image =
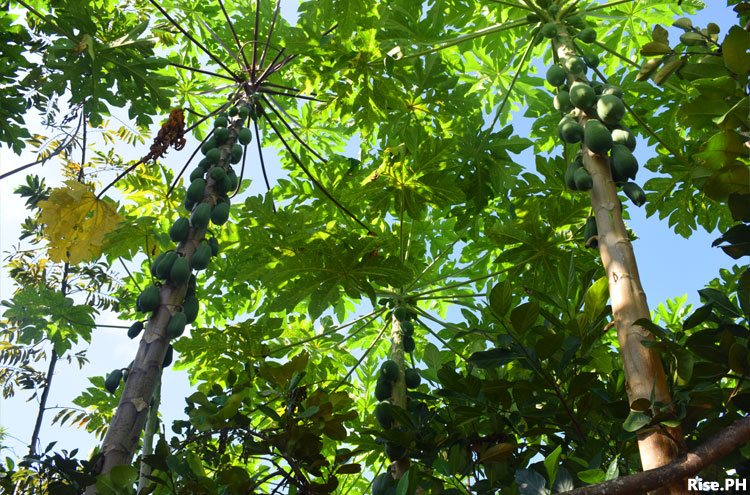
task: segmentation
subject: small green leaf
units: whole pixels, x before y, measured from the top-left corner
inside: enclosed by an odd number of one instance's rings
[[[640,412],[635,412],[631,411],[626,419],[623,424],[623,430],[630,432],[635,432],[650,423],[650,417]]]
[[[600,483],[606,479],[606,473],[600,469],[591,469],[589,470],[582,471],[578,473],[579,479],[584,482],[590,484],[595,484]]]
[[[510,316],[511,323],[514,329],[519,332],[524,332],[533,326],[539,315],[539,303],[535,301],[531,301],[520,305],[513,309]]]
[[[709,303],[709,304],[704,305],[694,311],[689,317],[684,320],[683,325],[683,330],[687,330],[695,327],[706,321],[711,314],[714,307]]]
[[[701,297],[705,299],[709,303],[722,315],[734,318],[740,318],[742,315],[738,309],[729,299],[725,294],[716,289],[706,288],[698,291]]]
[[[558,461],[559,457],[561,453],[561,445],[559,445],[545,458],[544,462],[545,468],[547,472],[550,484],[554,484],[557,474],[559,466]]]

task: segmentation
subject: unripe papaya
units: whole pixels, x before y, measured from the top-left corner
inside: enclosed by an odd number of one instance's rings
[[[385,447],[385,451],[386,455],[391,462],[396,461],[402,459],[406,456],[407,452],[406,448],[400,445],[390,442],[386,442]]]
[[[200,203],[191,214],[190,222],[196,230],[201,230],[206,228],[210,219],[211,209],[208,203]]]
[[[217,143],[215,138],[216,137],[212,136],[206,140],[201,146],[201,151],[204,155],[208,155],[209,152],[217,147]]]
[[[591,52],[583,53],[583,59],[585,64],[590,68],[596,68],[600,64],[600,60],[599,56],[595,53]]]
[[[375,409],[375,413],[376,419],[382,428],[387,429],[391,428],[393,424],[393,418],[391,412],[392,405],[387,402],[382,402],[377,405]]]
[[[406,310],[401,305],[394,310],[394,315],[396,319],[400,322],[402,322],[406,320]]]
[[[227,119],[225,116],[219,115],[214,121],[214,127],[216,128],[220,128],[222,127],[226,128],[228,123]]]
[[[578,15],[571,15],[565,19],[566,24],[577,29],[584,29],[585,27],[585,23],[582,18]]]
[[[106,390],[114,395],[122,379],[123,374],[121,369],[115,369],[106,377],[104,385]]]
[[[393,488],[393,493],[395,493],[395,481],[391,474],[386,472],[381,474],[377,476],[373,479],[371,495],[391,495],[389,489]]]
[[[592,27],[587,27],[578,32],[577,36],[581,41],[588,44],[593,43],[596,39],[596,32]]]
[[[159,305],[159,288],[154,285],[150,285],[150,286],[143,290],[140,295],[140,305],[142,312],[146,313],[151,312],[157,309]]]
[[[397,380],[399,375],[399,368],[396,362],[390,359],[383,362],[380,369],[380,377],[390,382],[393,382]]]
[[[559,87],[565,84],[566,78],[565,71],[560,65],[554,64],[548,70],[546,75],[546,79],[548,83],[555,87]]]
[[[401,324],[401,328],[403,332],[404,336],[412,336],[414,332],[414,326],[413,322],[409,321],[406,321]]]
[[[604,123],[613,126],[618,124],[624,115],[625,109],[623,102],[619,97],[611,94],[606,94],[603,92],[596,105],[598,115]]]
[[[240,162],[242,158],[244,150],[241,144],[235,143],[232,147],[230,153],[230,163],[235,164]]]
[[[166,253],[165,254],[164,259],[160,262],[158,266],[156,267],[157,277],[162,280],[166,280],[169,276],[173,265],[178,256],[176,252],[171,251]]]
[[[413,338],[414,337],[405,337],[403,341],[404,349],[405,353],[412,353],[415,349],[415,342]]]
[[[218,163],[221,157],[221,153],[219,149],[217,148],[213,148],[215,149],[211,149],[206,155],[206,158],[211,162],[209,163],[214,164]]]
[[[580,142],[583,135],[583,128],[579,123],[571,119],[562,119],[558,127],[558,134],[561,140],[570,144]]]
[[[234,170],[230,169],[227,174],[227,178],[228,178],[230,182],[227,191],[230,192],[234,192],[237,188],[238,182],[239,184],[239,179]]]
[[[185,327],[187,323],[187,318],[184,312],[177,312],[172,315],[167,326],[166,333],[168,338],[172,339],[180,337],[184,331]]]
[[[379,378],[376,383],[375,392],[375,396],[376,400],[381,401],[387,400],[391,396],[392,388],[391,382],[388,381],[381,378]]]
[[[586,122],[584,129],[584,141],[587,147],[593,152],[599,154],[606,154],[612,147],[612,138],[609,130],[600,121],[593,119],[591,119]]]
[[[195,205],[195,202],[191,201],[190,199],[186,197],[183,204],[185,209],[190,213]]]
[[[582,59],[576,56],[572,56],[566,58],[564,62],[564,66],[567,71],[572,74],[577,76],[580,75],[584,75],[587,69],[586,65]]]
[[[237,115],[238,114],[238,110],[236,106],[233,106],[229,108],[227,112],[228,114],[228,116],[233,117]]]
[[[209,170],[208,169],[211,167],[212,163],[210,159],[204,157],[199,163],[198,166],[199,168],[203,169],[204,172]]]
[[[183,301],[182,306],[183,310],[182,311],[186,317],[186,323],[190,323],[194,322],[197,317],[200,308],[198,299],[193,295],[191,295],[186,297]]]
[[[586,110],[592,107],[595,101],[596,96],[593,88],[587,84],[582,82],[574,82],[571,86],[569,91],[571,103],[577,108],[584,110]]]
[[[558,35],[558,26],[554,23],[548,23],[543,25],[540,32],[546,38],[552,39]]]
[[[179,217],[172,226],[169,231],[169,235],[171,240],[176,243],[179,243],[185,240],[187,237],[189,229],[189,222],[187,218]]]
[[[216,166],[210,170],[209,175],[212,178],[217,182],[221,181],[224,177],[226,175],[224,170],[221,166]]]
[[[579,161],[574,161],[569,164],[564,175],[564,182],[567,188],[573,191],[577,191],[578,190],[575,183],[574,176],[575,173],[582,165]]]
[[[570,100],[569,92],[565,90],[559,90],[557,94],[554,98],[553,104],[555,109],[562,113],[566,113],[570,111],[572,107]]]
[[[626,126],[621,124],[618,128],[614,129],[611,133],[613,144],[618,144],[626,146],[632,153],[636,147],[636,139],[633,132]]]
[[[588,172],[584,167],[579,167],[574,173],[574,179],[575,185],[577,190],[582,191],[590,190],[593,186],[593,182],[592,178]]]
[[[173,357],[173,348],[171,344],[167,346],[167,348],[164,359],[162,364],[162,368],[166,368],[167,367],[172,363]]]
[[[590,241],[591,238],[598,235],[598,231],[596,223],[596,220],[594,216],[588,216],[584,229],[584,241],[587,247],[596,248],[598,245],[598,240],[595,239]]]
[[[249,109],[247,105],[243,105],[238,108],[238,114],[243,121],[248,118],[249,113]]]
[[[411,368],[405,370],[405,381],[407,389],[415,389],[420,385],[421,381],[421,377],[416,369]]]
[[[198,166],[191,173],[189,179],[191,183],[197,179],[202,178],[204,177],[205,171],[202,167]]]
[[[215,129],[215,131],[214,135],[216,138],[217,143],[220,144],[224,143],[228,138],[229,134],[227,127],[219,127]]]
[[[604,87],[602,91],[602,95],[612,95],[622,99],[623,95],[624,95],[623,91],[620,87],[613,85],[606,84],[608,85],[604,85]]]
[[[632,182],[628,182],[623,185],[623,190],[628,198],[638,207],[642,206],[646,201],[646,196],[644,191],[636,184]]]
[[[142,321],[138,321],[134,323],[133,323],[128,330],[127,335],[130,339],[133,339],[137,337],[143,329],[144,326]]]
[[[623,145],[617,144],[612,147],[611,156],[611,164],[613,173],[621,177],[625,177],[631,179],[635,179],[638,169],[638,164],[636,159],[627,147]]]
[[[206,268],[210,260],[212,253],[211,246],[207,243],[202,243],[197,249],[193,255],[190,261],[192,268],[198,270],[202,270]]]
[[[176,286],[184,284],[187,282],[190,276],[190,266],[187,258],[181,256],[176,259],[171,268],[169,277],[171,282]]]
[[[187,198],[196,203],[202,200],[204,196],[206,181],[202,178],[198,178],[193,180],[187,190],[186,195]]]
[[[218,225],[223,225],[228,220],[230,208],[230,204],[227,202],[220,202],[215,205],[211,212],[211,220],[213,224]]]
[[[529,13],[531,14],[527,14],[526,17],[527,22],[531,23],[535,23],[533,24],[540,22],[540,18],[537,14]]]
[[[252,138],[252,133],[249,128],[243,128],[239,131],[238,136],[238,141],[243,145],[247,145],[251,142]]]
[[[151,275],[155,278],[159,278],[157,274],[158,272],[158,265],[163,261],[166,254],[167,253],[163,252],[156,256],[156,257],[152,263],[150,269]]]
[[[219,245],[218,240],[214,237],[212,237],[208,239],[208,243],[211,248],[211,255],[213,256],[217,256],[219,252]]]

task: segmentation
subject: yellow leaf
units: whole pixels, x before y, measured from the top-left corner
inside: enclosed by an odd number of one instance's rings
[[[81,183],[71,180],[65,183],[67,187],[54,188],[48,200],[39,202],[41,210],[40,221],[46,225],[44,236],[49,242],[49,258],[56,262],[68,262],[73,265],[84,261],[95,260],[101,253],[104,236],[115,229],[122,217],[117,213],[114,204],[97,199],[91,190]]]

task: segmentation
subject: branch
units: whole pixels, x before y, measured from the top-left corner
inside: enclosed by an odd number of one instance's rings
[[[693,476],[716,461],[750,440],[750,417],[744,417],[722,431],[711,437],[701,445],[667,465],[654,469],[619,478],[609,481],[565,492],[559,495],[633,495],[672,484],[677,481]]]

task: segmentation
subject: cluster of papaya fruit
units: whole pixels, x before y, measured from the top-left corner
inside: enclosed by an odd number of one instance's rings
[[[642,206],[646,200],[645,192],[634,182],[639,166],[633,154],[636,146],[636,140],[633,131],[622,123],[626,108],[622,100],[623,92],[621,88],[600,82],[591,82],[586,78],[587,70],[596,68],[599,63],[598,55],[581,50],[579,54],[567,56],[549,68],[546,75],[547,82],[556,89],[553,104],[555,109],[563,115],[558,125],[558,137],[567,144],[583,143],[591,152],[608,158],[612,180],[636,206]],[[573,191],[586,191],[594,187],[592,178],[584,165],[580,150],[573,161],[568,164],[563,177],[566,187]],[[571,22],[572,16],[563,20],[566,26],[565,34],[578,29],[575,37],[586,45],[596,42],[596,31],[577,20]],[[584,228],[584,236],[587,247],[597,247],[595,218],[589,217]],[[558,23],[549,23],[542,26],[542,34],[552,39],[561,34]]]
[[[251,130],[243,126],[251,111],[247,105],[229,107],[227,112],[219,114],[214,121],[214,132],[210,139],[206,140],[201,147],[204,157],[190,176],[190,183],[186,191],[184,206],[190,213],[190,218],[179,217],[169,229],[169,238],[179,246],[188,239],[190,233],[207,229],[209,222],[221,227],[229,218],[230,204],[228,194],[236,190],[240,180],[230,166],[237,163],[243,158],[244,148],[252,139]],[[200,307],[196,294],[196,279],[191,270],[204,270],[210,261],[219,251],[218,240],[214,237],[202,240],[189,260],[179,249],[163,252],[156,256],[150,268],[153,280],[166,281],[176,287],[187,284],[187,289],[179,310],[172,314],[166,328],[166,334],[169,339],[179,338],[184,332],[185,327],[197,318]],[[160,282],[149,286],[141,292],[136,301],[136,311],[143,313],[152,313],[160,307]],[[110,373],[105,381],[105,388],[111,392],[115,391],[123,376],[119,369]],[[144,321],[137,321],[130,326],[127,333],[129,338],[135,339],[144,328]],[[172,346],[169,345],[163,366],[168,366],[172,359]]]
[[[411,353],[415,350],[414,329],[415,329],[413,321],[416,317],[416,313],[407,310],[402,306],[397,306],[394,311],[394,316],[400,325],[402,335],[404,350],[407,353]]]

